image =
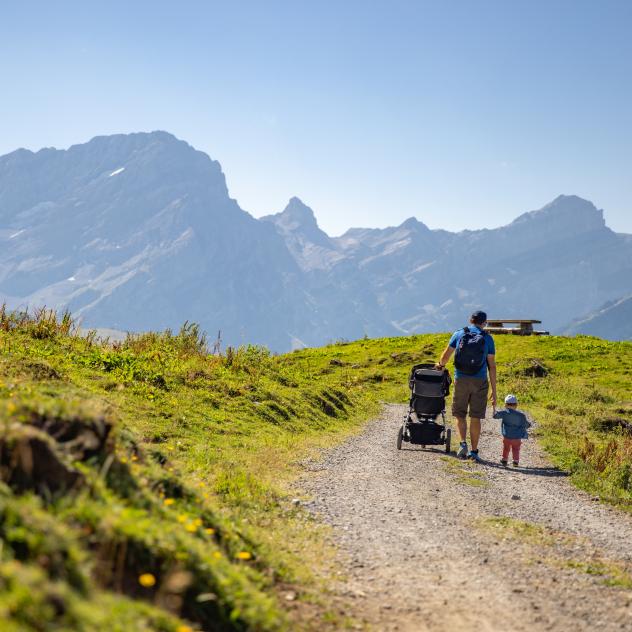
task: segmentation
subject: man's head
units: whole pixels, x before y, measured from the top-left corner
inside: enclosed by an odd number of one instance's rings
[[[480,310],[473,312],[470,318],[470,323],[476,326],[480,327],[484,326],[487,320],[487,314],[484,312]]]
[[[512,394],[508,394],[505,398],[505,405],[509,408],[515,409],[517,407],[518,401],[516,396]]]

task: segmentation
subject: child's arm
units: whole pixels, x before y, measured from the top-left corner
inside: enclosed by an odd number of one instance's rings
[[[531,427],[532,425],[525,414],[523,412],[524,418],[523,431],[525,440],[527,437],[528,439],[528,434],[527,429]]]
[[[497,411],[494,409],[493,416],[494,419],[503,419],[503,412],[505,411],[501,410]]]

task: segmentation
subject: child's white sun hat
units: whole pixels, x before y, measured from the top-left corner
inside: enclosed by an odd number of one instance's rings
[[[508,394],[505,398],[504,402],[506,403],[504,404],[517,404],[518,402],[517,398],[516,396],[512,394]]]

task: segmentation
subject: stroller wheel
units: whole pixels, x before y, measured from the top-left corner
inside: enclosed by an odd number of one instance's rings
[[[403,427],[400,427],[397,437],[397,449],[400,450],[401,450],[402,441],[403,439]]]
[[[445,450],[446,454],[450,454],[451,440],[451,429],[447,429],[446,433],[445,446]]]

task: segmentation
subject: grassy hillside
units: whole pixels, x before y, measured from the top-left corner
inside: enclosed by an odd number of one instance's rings
[[[5,630],[277,630],[344,626],[344,621],[329,603],[313,569],[328,564],[321,531],[292,500],[288,486],[300,471],[300,461],[343,439],[379,410],[381,401],[404,401],[407,396],[406,379],[411,363],[436,359],[447,338],[444,334],[341,343],[279,356],[252,346],[210,357],[196,326],[186,326],[177,334],[147,334],[113,345],[74,335],[71,321],[43,313],[32,319],[0,312],[0,541],[0,619]],[[539,423],[537,433],[558,464],[572,472],[574,482],[610,501],[630,505],[632,498],[632,438],[624,430],[632,420],[631,396],[632,344],[586,339],[497,337],[500,392],[514,391]]]

